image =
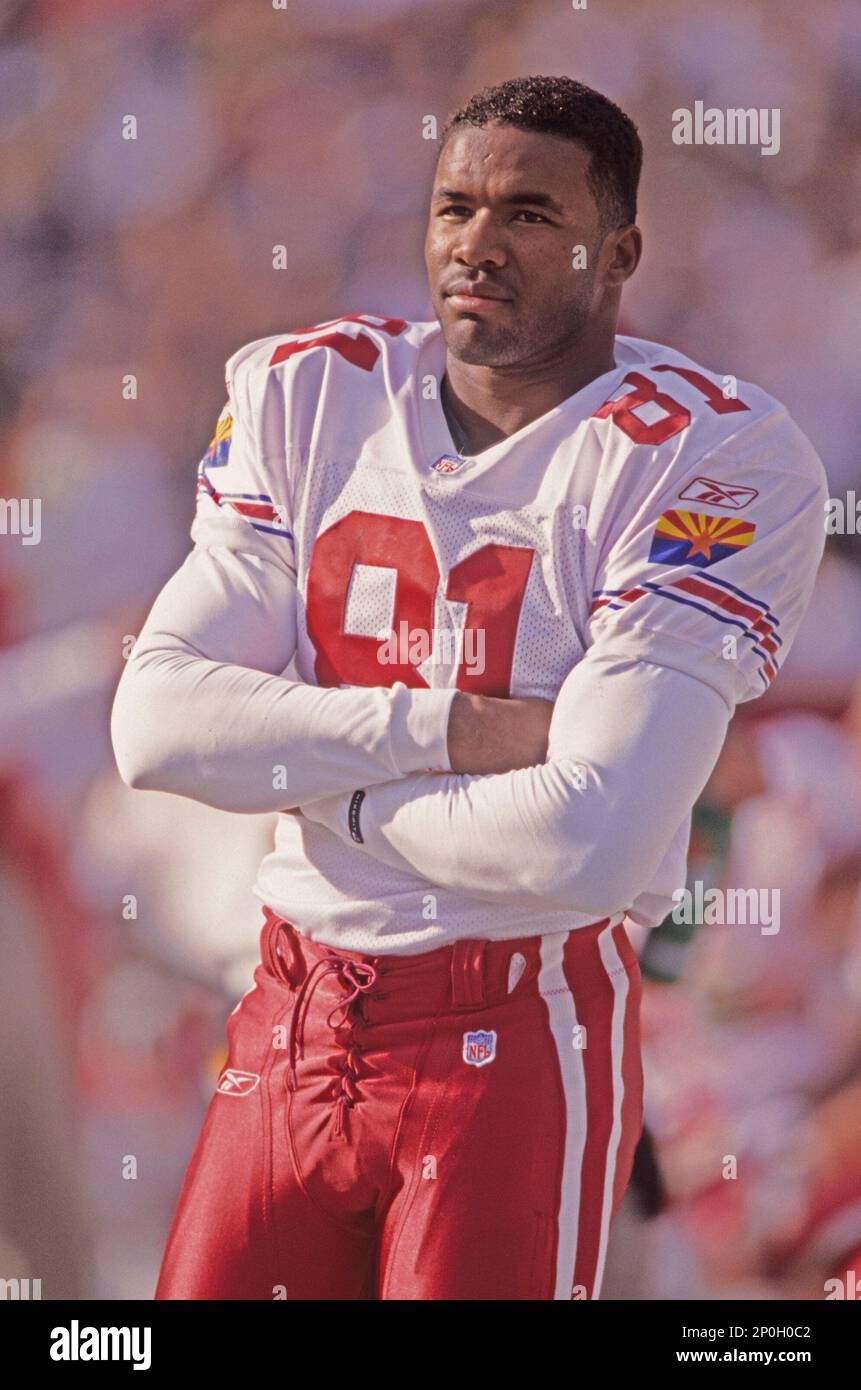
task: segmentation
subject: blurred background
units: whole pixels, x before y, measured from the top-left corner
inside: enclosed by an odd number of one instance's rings
[[[113,770],[107,714],[125,656],[157,589],[186,553],[197,465],[223,401],[223,361],[245,341],[356,311],[428,318],[421,249],[434,146],[422,133],[479,88],[517,74],[567,73],[607,93],[638,122],[647,152],[640,210],[647,255],[625,296],[623,331],[673,344],[712,370],[754,380],[784,401],[824,458],[833,497],[861,488],[861,351],[861,7],[852,0],[790,5],[751,0],[591,0],[583,11],[564,0],[291,0],[284,10],[266,0],[0,0],[0,498],[42,499],[41,540],[0,534],[0,1276],[42,1279],[42,1298],[149,1298],[180,1182],[221,1060],[225,1018],[247,987],[256,958],[259,910],[248,889],[272,828],[268,817],[233,817],[160,794],[128,792]],[[823,1298],[824,1281],[861,1264],[861,536],[831,538],[813,605],[780,679],[767,697],[741,709],[697,814],[690,876],[709,885],[766,885],[781,892],[781,933],[741,925],[661,928],[644,947],[647,1139],[611,1247],[605,1298]],[[672,144],[672,111],[705,105],[781,108],[781,150]],[[121,138],[126,116],[137,118],[137,140]],[[272,269],[277,245],[286,246],[286,269]]]

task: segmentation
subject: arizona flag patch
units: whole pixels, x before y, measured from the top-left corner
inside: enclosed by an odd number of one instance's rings
[[[755,533],[755,524],[730,518],[674,509],[664,513],[658,520],[648,556],[650,562],[675,565],[690,564],[703,568],[713,564],[750,545]]]
[[[202,460],[201,467],[209,469],[225,466],[228,460],[232,435],[232,418],[228,406],[224,406],[217,422],[213,438],[210,442],[207,452]]]

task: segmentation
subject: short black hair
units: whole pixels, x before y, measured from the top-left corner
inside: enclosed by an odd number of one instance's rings
[[[483,127],[493,122],[567,138],[580,144],[591,155],[587,180],[606,230],[631,224],[636,221],[637,191],[642,166],[643,148],[635,124],[617,105],[595,90],[569,77],[530,76],[514,78],[479,92],[449,118],[440,137],[440,150],[454,130],[463,125]]]

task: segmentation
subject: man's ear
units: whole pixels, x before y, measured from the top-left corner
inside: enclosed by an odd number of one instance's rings
[[[634,223],[625,227],[614,229],[605,239],[601,254],[605,262],[604,282],[609,285],[621,287],[633,274],[639,263],[642,253],[642,235],[640,230]]]

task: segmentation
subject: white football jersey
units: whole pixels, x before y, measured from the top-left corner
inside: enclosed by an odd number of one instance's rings
[[[456,687],[475,694],[554,697],[569,671],[593,644],[610,639],[630,657],[681,670],[714,687],[731,706],[765,691],[780,667],[809,597],[824,541],[824,478],[816,453],[779,403],[754,385],[709,373],[673,349],[629,337],[616,337],[614,367],[538,419],[473,458],[458,455],[439,400],[446,350],[439,325],[357,314],[309,329],[258,341],[238,351],[228,362],[228,400],[199,471],[194,541],[258,554],[295,574],[299,599],[295,669],[303,682],[324,686]],[[356,950],[431,948],[445,936],[427,937],[429,893],[435,920],[455,919],[478,935],[515,936],[581,926],[578,914],[497,906],[453,894],[345,848],[328,829],[291,815],[280,816],[274,851],[262,861],[257,894],[311,937]],[[687,821],[633,915],[654,924],[669,909],[668,892],[684,882]]]

